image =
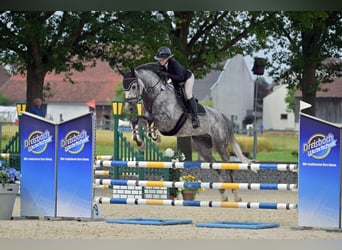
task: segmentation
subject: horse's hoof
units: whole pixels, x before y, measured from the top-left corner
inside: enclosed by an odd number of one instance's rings
[[[139,151],[145,151],[145,143],[142,143],[139,145],[138,146]]]
[[[236,200],[234,201],[236,202],[242,202],[242,198],[240,197]]]

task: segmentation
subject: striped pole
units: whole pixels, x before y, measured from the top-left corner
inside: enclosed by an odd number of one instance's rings
[[[223,163],[215,162],[211,163],[207,162],[159,162],[137,161],[115,161],[97,160],[95,165],[102,167],[122,167],[137,168],[135,167],[144,168],[162,168],[185,169],[195,168],[208,169],[236,170],[250,170],[254,171],[263,170],[268,170],[289,171],[296,172],[298,168],[297,164],[293,164],[265,163]]]
[[[96,158],[96,160],[112,160],[113,157],[110,155],[97,155]]]
[[[94,175],[97,176],[109,176],[110,175],[110,171],[108,170],[95,170]]]
[[[1,153],[0,156],[1,157],[5,159],[9,159],[10,158],[10,154],[8,153]]]
[[[110,185],[105,184],[101,185],[97,184],[93,184],[93,188],[100,189],[111,189],[114,188]]]
[[[248,202],[231,202],[209,201],[205,201],[183,200],[166,200],[146,199],[124,198],[95,197],[95,202],[102,204],[114,204],[137,205],[151,205],[174,206],[182,206],[201,207],[224,208],[236,208],[259,209],[282,209],[289,210],[297,208],[297,204],[289,203],[270,203]]]
[[[135,180],[119,180],[99,179],[95,179],[95,183],[97,188],[103,188],[107,189],[108,188],[115,185],[122,186],[131,186],[154,187],[181,188],[191,188],[198,189],[202,188],[207,189],[229,189],[252,190],[286,190],[297,191],[297,184],[285,184],[263,183],[227,183],[205,182],[184,182],[162,181],[157,181]]]

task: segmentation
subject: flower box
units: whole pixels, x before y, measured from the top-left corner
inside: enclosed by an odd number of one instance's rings
[[[13,210],[16,198],[17,193],[18,195],[19,188],[19,184],[15,183],[11,184],[3,184],[5,185],[0,184],[0,220],[10,220],[12,217]]]

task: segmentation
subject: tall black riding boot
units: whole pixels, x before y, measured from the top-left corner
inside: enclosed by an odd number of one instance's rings
[[[197,105],[196,101],[192,96],[192,98],[188,100],[189,105],[192,117],[192,125],[194,129],[195,127],[195,129],[199,127],[200,127],[200,122],[197,115]]]

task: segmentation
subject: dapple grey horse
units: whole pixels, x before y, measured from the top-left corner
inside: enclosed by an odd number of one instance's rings
[[[243,154],[239,145],[234,137],[232,125],[231,121],[223,114],[210,107],[205,107],[199,115],[200,123],[200,127],[196,129],[192,128],[191,116],[183,103],[175,86],[159,76],[160,67],[159,63],[147,63],[140,66],[127,73],[120,72],[123,76],[123,86],[125,93],[125,109],[129,114],[135,111],[137,102],[142,99],[144,114],[132,120],[133,130],[133,138],[139,147],[144,147],[143,143],[138,136],[138,125],[141,124],[146,128],[149,136],[154,140],[159,140],[158,130],[162,135],[181,137],[191,137],[194,150],[197,151],[202,159],[207,162],[216,162],[212,154],[212,149],[215,149],[221,157],[223,162],[229,161],[228,144],[231,143],[234,152],[241,162],[247,162],[249,161]],[[234,201],[241,201],[241,197],[238,194],[237,190],[232,190],[234,197]],[[228,201],[228,196],[224,194],[225,190],[220,188],[221,200]],[[222,170],[217,170],[219,181],[223,182]],[[233,171],[227,169],[231,182],[234,182],[233,175]]]

